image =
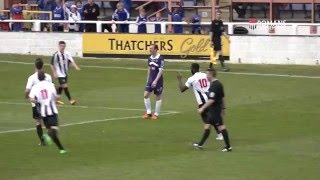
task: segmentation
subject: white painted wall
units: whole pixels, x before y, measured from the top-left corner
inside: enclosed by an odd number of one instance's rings
[[[239,63],[240,58],[241,63],[256,64],[295,64],[314,65],[320,62],[320,37],[292,36],[231,36],[230,55],[230,63]]]
[[[314,65],[320,62],[320,37],[312,36],[306,37],[308,36],[231,36],[230,55],[230,63],[239,63],[239,58],[241,63],[256,64],[299,64]],[[58,41],[63,40],[67,42],[67,49],[74,57],[82,57],[82,35],[75,33],[45,33],[9,32],[0,32],[0,53],[26,54],[39,55],[52,55],[57,49]]]
[[[82,35],[75,33],[45,33],[47,32],[39,33],[17,32],[0,32],[0,53],[26,54],[39,55],[51,55],[57,51],[59,41],[64,40],[67,44],[67,50],[74,56],[82,57]]]

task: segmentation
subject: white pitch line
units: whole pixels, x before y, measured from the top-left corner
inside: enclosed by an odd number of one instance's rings
[[[127,117],[112,118],[97,120],[93,120],[80,122],[76,123],[72,123],[60,125],[60,127],[65,127],[79,125],[95,123],[102,122],[114,121],[118,120],[122,120],[135,119],[143,117],[141,116],[129,116]],[[5,134],[19,132],[32,131],[36,129],[34,128],[28,128],[24,129],[10,130],[4,131],[0,131],[0,134]],[[161,116],[168,115],[177,114],[180,112],[165,112],[167,113],[162,113]]]
[[[237,75],[256,76],[275,77],[297,78],[314,79],[320,79],[320,76],[311,76],[297,75],[279,74],[272,74],[254,73],[250,73],[232,72],[220,72],[218,73],[226,74]],[[144,68],[125,67],[115,66],[105,66],[87,65],[80,65],[80,67],[92,68],[107,69],[117,69],[136,70],[145,71],[148,69]],[[18,64],[29,65],[33,65],[34,63],[21,62],[13,61],[0,61],[0,63]],[[190,72],[190,70],[180,69],[165,69],[165,71],[172,72]]]
[[[125,108],[110,107],[98,106],[80,106],[76,105],[74,106],[58,105],[58,107],[69,108],[76,108],[93,109],[101,109],[116,110],[133,111],[145,111],[145,109],[141,109]],[[15,105],[28,106],[32,105],[29,103],[24,103],[8,102],[1,102],[0,100],[0,104]],[[177,111],[163,111],[161,112],[168,113],[174,113]]]

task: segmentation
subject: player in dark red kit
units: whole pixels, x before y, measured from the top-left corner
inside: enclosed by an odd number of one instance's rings
[[[160,111],[162,102],[161,97],[161,96],[163,89],[163,77],[164,59],[158,52],[158,45],[155,44],[150,46],[150,52],[151,56],[148,59],[148,70],[147,83],[145,88],[144,97],[144,103],[146,108],[146,112],[143,118],[146,119],[153,118],[151,119],[156,120],[158,118]],[[156,96],[156,101],[155,112],[152,116],[150,96],[153,91]]]

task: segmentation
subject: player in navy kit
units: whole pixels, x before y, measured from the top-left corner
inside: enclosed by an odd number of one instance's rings
[[[161,96],[163,89],[163,77],[164,59],[158,52],[158,45],[154,44],[150,46],[150,52],[151,56],[148,59],[148,76],[147,83],[145,89],[144,96],[144,100],[145,106],[147,111],[143,117],[144,119],[148,119],[151,117],[154,121],[158,118],[160,111],[162,102],[161,97]],[[155,112],[152,116],[151,107],[150,96],[153,91],[156,96],[156,101]]]

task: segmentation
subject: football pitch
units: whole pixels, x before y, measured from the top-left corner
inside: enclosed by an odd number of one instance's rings
[[[230,65],[231,73],[219,73],[218,77],[225,85],[227,108],[225,120],[234,150],[230,153],[222,153],[223,142],[215,140],[215,134],[211,133],[204,150],[194,150],[190,143],[199,141],[203,132],[203,124],[196,110],[197,106],[192,90],[181,94],[176,79],[176,71],[182,72],[184,81],[190,76],[189,63],[166,62],[165,67],[162,116],[156,121],[141,119],[144,113],[143,94],[146,81],[147,67],[146,60],[118,60],[76,59],[82,71],[71,70],[69,81],[70,93],[78,102],[76,106],[69,105],[59,106],[60,138],[68,153],[60,155],[55,145],[44,147],[38,146],[38,138],[34,129],[30,105],[24,97],[24,92],[27,79],[34,71],[33,63],[37,56],[0,55],[0,179],[69,179],[94,179],[167,180],[171,179],[184,180],[204,179],[239,180],[320,180],[320,66],[266,65]],[[208,63],[201,63],[202,71],[208,67]],[[50,62],[50,57],[43,57],[46,63]],[[49,66],[45,66],[45,71],[51,74]],[[154,110],[154,98],[151,104]],[[64,95],[62,100],[67,101]]]

